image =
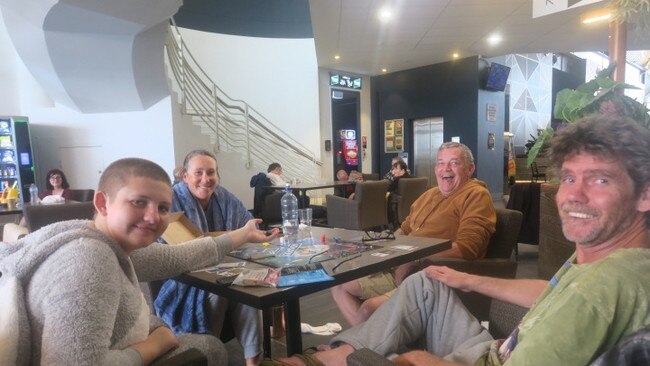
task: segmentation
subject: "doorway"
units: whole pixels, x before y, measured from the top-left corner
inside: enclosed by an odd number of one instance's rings
[[[434,165],[437,159],[437,151],[444,140],[444,122],[442,117],[434,117],[432,118],[418,119],[413,121],[413,146],[414,150],[413,163],[414,174],[418,177],[427,177],[431,187],[437,186],[437,181],[435,175]]]
[[[354,170],[361,171],[360,134],[360,93],[356,91],[332,88],[330,91],[331,95],[332,137],[333,165],[334,181],[336,173],[339,169],[344,169],[349,173],[350,170]],[[345,135],[340,134],[342,130],[349,131],[356,131]]]

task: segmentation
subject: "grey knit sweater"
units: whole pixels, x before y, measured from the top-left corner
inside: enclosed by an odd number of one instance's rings
[[[90,221],[75,220],[50,225],[14,243],[0,243],[0,254],[4,273],[12,273],[18,277],[22,285],[29,330],[23,325],[17,332],[20,349],[17,364],[74,365],[138,365],[142,362],[138,353],[125,346],[141,340],[150,330],[135,329],[149,326],[148,315],[138,283],[172,277],[181,273],[215,264],[232,249],[232,242],[226,237],[197,239],[182,245],[169,245],[153,244],[128,256],[115,241],[90,226]]]

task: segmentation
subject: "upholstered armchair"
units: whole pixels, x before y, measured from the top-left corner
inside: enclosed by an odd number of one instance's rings
[[[72,200],[80,202],[93,201],[95,191],[92,189],[71,189],[70,191],[72,192],[73,196]]]
[[[46,205],[24,205],[23,212],[29,232],[34,232],[42,227],[55,222],[77,219],[93,219],[95,211],[94,205],[92,201]]]
[[[397,187],[397,191],[392,195],[392,199],[395,209],[397,221],[397,224],[401,224],[408,215],[410,211],[410,208],[414,201],[422,195],[426,190],[429,183],[426,177],[417,177],[412,178],[400,178]]]
[[[332,195],[326,195],[328,223],[329,227],[341,228],[355,230],[368,230],[377,227],[384,227],[388,225],[386,195],[388,187],[387,181],[380,181],[356,182],[354,200]]]
[[[514,210],[497,208],[496,229],[489,242],[487,252],[484,258],[470,261],[460,259],[428,258],[422,261],[422,267],[432,264],[450,267],[460,271],[479,275],[503,278],[515,278],[517,267],[517,262],[511,259],[512,252],[517,244],[517,240],[523,216],[521,212]],[[489,297],[473,292],[456,291],[456,292],[470,312],[481,321],[488,319],[491,300]]]

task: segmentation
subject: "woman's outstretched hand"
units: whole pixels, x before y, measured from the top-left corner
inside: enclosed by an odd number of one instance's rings
[[[248,221],[244,227],[247,231],[247,242],[266,242],[270,241],[274,239],[278,236],[280,232],[278,228],[274,228],[270,230],[262,231],[264,230],[258,230],[257,226],[262,223],[262,219],[253,219]]]
[[[229,232],[228,234],[231,238],[233,242],[233,248],[236,248],[245,243],[257,243],[270,241],[276,238],[279,234],[279,229],[275,228],[267,231],[260,230],[256,227],[263,221],[260,219],[251,219],[244,226],[236,230]]]

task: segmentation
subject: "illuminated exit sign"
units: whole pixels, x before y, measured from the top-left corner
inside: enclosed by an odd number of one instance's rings
[[[361,77],[354,77],[345,75],[337,74],[330,73],[330,86],[335,86],[348,88],[353,89],[362,89],[362,82]]]

